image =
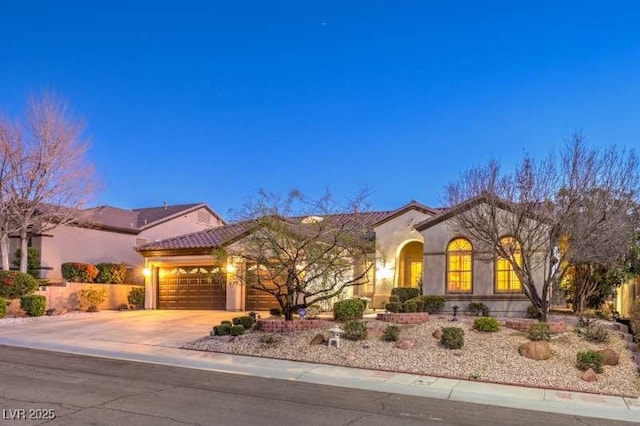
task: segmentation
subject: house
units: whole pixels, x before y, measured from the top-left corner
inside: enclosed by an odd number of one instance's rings
[[[99,263],[103,262],[126,263],[134,270],[134,280],[142,281],[144,259],[133,247],[189,232],[200,231],[226,225],[224,220],[206,204],[199,203],[193,204],[169,205],[165,204],[161,206],[133,209],[129,210],[110,206],[101,206],[78,211],[79,220],[76,224],[57,227],[49,231],[35,232],[30,235],[29,247],[37,248],[40,252],[41,259],[40,276],[53,282],[62,281],[61,264],[68,262]],[[11,237],[11,254],[18,248],[20,243],[18,237]]]
[[[450,310],[453,305],[464,307],[471,301],[480,301],[488,305],[497,315],[523,315],[530,304],[508,262],[498,258],[488,262],[475,257],[473,240],[455,233],[450,222],[454,215],[467,208],[473,208],[476,202],[447,209],[430,208],[416,201],[411,202],[393,211],[360,212],[355,216],[359,226],[371,231],[375,237],[377,252],[371,254],[376,266],[371,271],[368,283],[350,289],[353,295],[369,297],[376,308],[384,308],[394,287],[415,287],[422,284],[425,294],[442,295],[446,301],[445,309]],[[151,273],[146,282],[147,296],[146,307],[150,309],[198,309],[265,310],[278,304],[273,297],[243,284],[237,277],[239,271],[247,267],[241,256],[230,257],[224,262],[216,261],[211,253],[218,248],[240,246],[250,227],[245,221],[141,245],[136,250],[142,255]]]

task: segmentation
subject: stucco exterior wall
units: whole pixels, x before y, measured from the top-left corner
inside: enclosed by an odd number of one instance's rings
[[[222,223],[217,217],[210,214],[210,223],[202,223],[198,221],[198,212],[209,212],[203,207],[199,209],[172,219],[168,221],[144,230],[137,235],[137,238],[144,238],[151,242],[176,236],[199,231],[222,225]]]
[[[472,276],[472,294],[447,294],[446,287],[446,251],[448,243],[454,238],[463,237],[470,240],[475,250],[479,247],[478,243],[455,231],[449,220],[437,224],[421,232],[424,240],[423,294],[438,295],[443,295],[446,301],[444,311],[452,312],[452,306],[457,305],[463,311],[470,302],[481,302],[489,306],[492,314],[508,316],[524,316],[530,303],[529,299],[523,294],[510,294],[498,293],[494,290],[495,282],[495,264],[493,260],[487,259],[491,254],[474,252]],[[534,273],[534,278],[538,286],[538,291],[541,292],[544,270],[541,266]]]
[[[424,242],[424,238],[422,234],[414,229],[414,225],[432,216],[414,209],[405,213],[385,222],[374,228],[376,239],[377,258],[376,265],[376,272],[374,277],[375,283],[375,291],[373,301],[373,306],[379,308],[387,302],[391,293],[391,289],[397,286],[399,273],[397,266],[398,256],[402,246],[409,242],[414,241]]]

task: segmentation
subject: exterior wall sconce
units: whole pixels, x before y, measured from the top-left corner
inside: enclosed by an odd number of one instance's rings
[[[143,276],[146,277],[150,277],[151,275],[151,269],[147,267],[146,266],[143,270]]]

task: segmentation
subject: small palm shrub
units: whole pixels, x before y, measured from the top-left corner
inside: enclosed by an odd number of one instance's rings
[[[498,321],[492,317],[479,317],[474,320],[473,327],[475,330],[483,332],[496,332],[500,329],[500,325]]]
[[[367,304],[358,299],[347,299],[336,302],[333,306],[333,310],[334,320],[339,321],[350,321],[362,319],[366,305]]]
[[[548,323],[544,322],[538,322],[530,325],[528,332],[528,336],[529,340],[534,341],[549,341],[551,336],[550,329]]]
[[[597,373],[602,373],[603,369],[603,355],[595,351],[591,350],[585,350],[577,353],[576,362],[576,367],[580,370],[585,371],[591,368]]]
[[[245,330],[250,329],[254,324],[256,320],[252,317],[247,315],[247,316],[236,317],[232,319],[232,324],[235,325],[241,325],[243,326]]]
[[[13,299],[32,293],[38,289],[38,281],[29,274],[16,271],[6,270],[0,270],[0,298]]]
[[[610,335],[609,331],[602,325],[595,324],[588,327],[582,328],[577,329],[578,333],[588,341],[598,343],[605,343],[609,341]]]
[[[464,343],[464,331],[459,327],[443,327],[442,330],[441,344],[446,348],[451,349],[459,349],[463,347]]]
[[[143,309],[145,302],[145,287],[133,287],[129,292],[127,298],[129,305],[130,305],[137,309]]]
[[[79,295],[80,300],[83,306],[87,306],[87,312],[97,312],[100,305],[106,301],[108,295],[108,291],[106,287],[100,287],[90,286],[92,287],[87,287],[80,290]]]
[[[396,325],[388,325],[384,331],[382,337],[383,340],[388,341],[398,341],[400,337],[400,329],[401,328]]]
[[[366,324],[361,321],[349,321],[345,323],[344,328],[345,333],[344,334],[345,338],[351,340],[365,340],[367,337],[367,331]]]
[[[236,336],[243,335],[245,330],[244,326],[242,324],[239,324],[231,326],[230,330],[230,334],[233,336]]]
[[[46,297],[41,295],[25,295],[20,298],[20,305],[23,310],[29,315],[33,317],[37,317],[45,315],[46,310]]]

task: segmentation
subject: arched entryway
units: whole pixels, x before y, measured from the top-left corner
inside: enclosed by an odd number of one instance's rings
[[[417,287],[422,279],[423,269],[423,243],[419,241],[410,241],[403,246],[399,253],[397,265],[397,287]]]

